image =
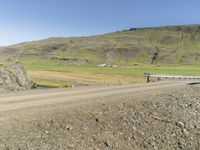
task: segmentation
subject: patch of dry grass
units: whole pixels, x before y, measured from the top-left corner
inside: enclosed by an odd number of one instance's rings
[[[83,83],[100,84],[129,84],[138,83],[142,83],[145,81],[143,77],[139,76],[128,75],[114,74],[103,74],[89,73],[85,73],[67,72],[60,72],[48,71],[32,70],[28,70],[28,75],[37,82],[46,81],[56,83],[60,82],[69,83],[74,81],[78,81]]]

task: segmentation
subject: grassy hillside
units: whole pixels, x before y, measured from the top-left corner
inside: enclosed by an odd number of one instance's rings
[[[173,26],[153,28],[145,28],[137,29],[133,28],[131,29],[108,34],[88,37],[60,38],[50,38],[45,40],[23,43],[6,47],[0,48],[1,55],[14,56],[20,58],[37,58],[57,60],[65,63],[86,64],[94,64],[105,63],[109,64],[130,65],[137,63],[148,64],[200,64],[200,25],[193,25],[189,26]]]

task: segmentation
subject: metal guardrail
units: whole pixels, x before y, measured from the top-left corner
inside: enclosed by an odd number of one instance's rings
[[[150,82],[150,78],[157,78],[159,80],[163,79],[161,78],[170,79],[192,79],[199,80],[200,78],[200,76],[182,76],[172,75],[168,75],[156,74],[158,75],[154,74],[144,73],[144,77],[148,78],[147,79],[147,83]]]

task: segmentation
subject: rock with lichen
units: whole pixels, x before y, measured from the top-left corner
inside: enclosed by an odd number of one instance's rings
[[[7,67],[3,68],[0,69],[0,92],[17,91],[28,90],[34,87],[34,83],[28,77],[26,71],[20,62],[16,61]]]

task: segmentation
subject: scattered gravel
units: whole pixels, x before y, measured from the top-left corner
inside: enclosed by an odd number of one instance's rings
[[[64,106],[49,113],[42,117],[42,115],[35,119],[23,122],[22,119],[13,119],[5,123],[5,121],[0,122],[0,149],[19,149],[58,150],[64,149],[79,150],[85,149],[90,150],[106,150],[117,149],[121,150],[146,149],[153,149],[157,150],[164,149],[168,150],[185,149],[198,150],[200,146],[200,86],[197,85],[193,86],[188,86],[173,90],[170,92],[162,94],[160,93],[155,95],[125,98],[118,101],[106,102],[79,108],[73,110]]]

